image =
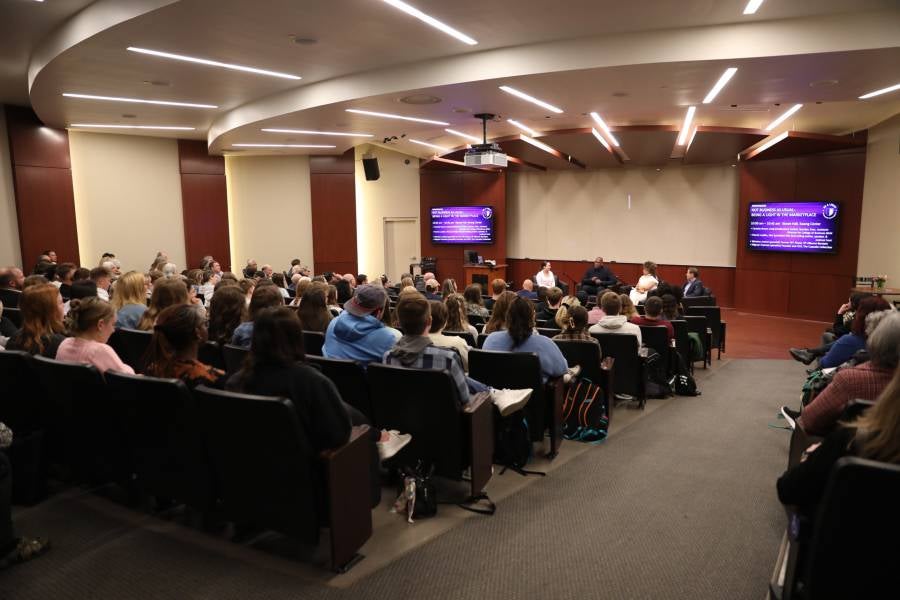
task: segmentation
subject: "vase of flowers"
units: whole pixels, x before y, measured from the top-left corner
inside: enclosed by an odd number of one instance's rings
[[[884,290],[887,279],[887,275],[879,275],[872,278],[873,283],[873,287],[877,290]]]

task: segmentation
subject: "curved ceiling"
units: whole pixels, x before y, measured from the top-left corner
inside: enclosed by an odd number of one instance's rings
[[[329,2],[270,0],[263,4],[228,0],[138,0],[128,3],[100,0],[65,22],[31,50],[29,101],[46,124],[164,125],[194,128],[176,136],[207,140],[212,153],[339,153],[354,145],[397,137],[390,145],[405,153],[428,158],[436,149],[407,142],[411,137],[449,150],[467,142],[440,126],[383,119],[345,112],[347,108],[393,113],[447,122],[454,129],[477,135],[481,128],[471,115],[484,111],[502,115],[505,120],[489,124],[489,138],[518,134],[505,118],[514,118],[539,132],[592,127],[589,111],[599,111],[613,129],[644,124],[679,128],[687,105],[697,105],[696,125],[761,129],[795,102],[805,106],[779,127],[836,135],[866,128],[900,112],[900,92],[861,102],[860,94],[900,82],[900,8],[894,0],[822,0],[813,4],[767,0],[755,15],[743,16],[744,0],[648,0],[640,3],[605,0],[568,0],[551,10],[545,1],[412,0],[414,5],[479,41],[477,45],[465,45],[379,0],[333,0]],[[299,81],[213,67],[130,52],[127,47],[140,47],[302,76]],[[63,97],[65,92],[207,104],[218,108],[196,108],[124,103]],[[262,132],[263,127],[369,133],[370,139]],[[564,109],[557,115],[500,91],[499,85],[514,86]],[[726,67],[738,67],[736,74],[711,105],[699,104]],[[235,144],[320,144],[335,148],[238,148]],[[416,94],[435,96],[439,103],[410,106],[399,99]],[[172,131],[130,130],[126,132],[172,137]]]

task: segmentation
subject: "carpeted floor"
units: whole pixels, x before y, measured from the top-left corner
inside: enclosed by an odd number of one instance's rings
[[[703,396],[670,401],[597,447],[572,459],[548,476],[501,502],[495,517],[471,518],[345,590],[298,576],[286,560],[210,537],[170,522],[118,507],[93,495],[73,490],[15,515],[20,531],[50,533],[56,547],[44,558],[0,574],[0,598],[5,600],[82,599],[152,599],[441,598],[466,598],[755,599],[763,598],[784,527],[783,512],[774,494],[774,479],[784,469],[789,432],[768,427],[781,404],[797,399],[803,376],[803,366],[788,360],[733,360],[705,373],[698,371]]]

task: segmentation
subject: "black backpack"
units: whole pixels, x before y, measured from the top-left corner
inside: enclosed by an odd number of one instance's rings
[[[672,395],[672,392],[661,355],[652,348],[647,348],[647,356],[645,360],[646,373],[647,377],[646,392],[647,397],[654,398],[666,398]]]
[[[674,376],[670,381],[670,386],[673,390],[675,394],[683,396],[698,396],[702,394],[697,389],[696,383],[693,377],[687,374],[680,374]]]
[[[494,416],[495,432],[494,463],[513,470],[523,475],[528,474],[546,475],[545,473],[523,469],[532,456],[532,443],[530,438],[527,420],[523,417],[521,411],[505,417],[501,417],[496,411]]]
[[[598,443],[607,437],[608,420],[607,413],[607,405],[602,389],[587,379],[583,378],[570,383],[563,405],[563,437],[568,440],[575,440],[590,443]]]

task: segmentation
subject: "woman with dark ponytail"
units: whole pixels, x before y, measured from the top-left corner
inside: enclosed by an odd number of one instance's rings
[[[116,353],[107,343],[115,328],[116,311],[111,304],[95,296],[71,300],[67,319],[69,332],[72,337],[66,338],[60,345],[56,356],[57,360],[81,363],[93,365],[103,374],[108,370],[130,374],[134,373],[132,367],[122,362]]]
[[[204,316],[196,307],[186,304],[179,304],[166,308],[160,312],[153,327],[153,336],[147,356],[145,374],[157,377],[182,379],[191,389],[201,384],[221,388],[224,384],[224,372],[197,360],[199,346],[207,340],[207,327]]]

